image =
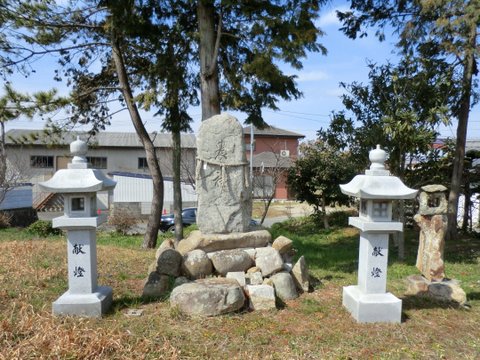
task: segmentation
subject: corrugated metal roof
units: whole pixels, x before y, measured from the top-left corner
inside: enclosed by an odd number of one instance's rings
[[[56,144],[65,146],[68,145],[79,136],[90,144],[100,147],[127,147],[142,148],[141,143],[136,133],[114,132],[102,132],[88,139],[87,133],[83,132],[71,132],[62,134],[61,138],[45,136],[42,130],[10,129],[6,134],[6,144],[13,145],[20,141],[25,144],[34,145]],[[171,133],[150,133],[156,147],[172,148],[172,144]],[[196,138],[194,134],[182,134],[181,137],[182,148],[196,148]]]
[[[254,126],[254,135],[258,135],[276,137],[288,137],[303,138],[306,136],[301,134],[286,130],[278,128],[272,126],[266,127],[263,129],[258,129],[258,128]],[[250,126],[248,126],[243,128],[244,135],[245,134],[250,134]]]

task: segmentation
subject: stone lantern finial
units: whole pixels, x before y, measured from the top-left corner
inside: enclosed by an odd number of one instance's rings
[[[370,168],[365,171],[365,175],[380,176],[389,176],[390,174],[389,170],[387,170],[385,166],[385,162],[388,157],[387,153],[377,145],[375,149],[371,150],[369,153],[369,159],[371,162]]]
[[[369,153],[369,159],[372,163],[370,167],[371,170],[381,170],[385,169],[385,165],[384,164],[387,158],[387,154],[384,150],[379,147],[381,146],[377,144],[376,149],[371,150]]]
[[[72,160],[71,164],[69,164],[69,168],[86,168],[88,163],[87,160],[86,155],[88,150],[88,146],[86,142],[82,140],[77,135],[77,139],[70,144],[70,151],[73,156],[74,156]]]

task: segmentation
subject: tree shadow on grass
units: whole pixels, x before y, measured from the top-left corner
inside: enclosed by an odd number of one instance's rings
[[[480,238],[476,237],[463,237],[455,241],[446,242],[445,247],[445,260],[450,263],[457,263],[476,264],[480,255]]]
[[[469,301],[480,300],[480,292],[469,292],[471,293],[467,293],[467,301]]]
[[[354,273],[358,269],[358,236],[339,236],[336,230],[324,230],[311,236],[301,236],[295,233],[288,233],[285,235],[294,241],[294,246],[297,251],[297,256],[304,256],[310,268],[315,269],[319,269],[336,272]]]
[[[427,296],[415,295],[407,295],[401,298],[402,302],[402,306],[403,310],[411,310],[434,309],[438,308],[443,309],[464,309],[465,307],[459,304],[454,302],[440,301]]]
[[[127,295],[116,298],[112,301],[112,305],[108,313],[114,313],[119,312],[125,309],[133,308],[137,308],[143,305],[146,305],[150,303],[159,302],[166,302],[169,298],[169,294],[162,297],[153,297],[131,296]]]

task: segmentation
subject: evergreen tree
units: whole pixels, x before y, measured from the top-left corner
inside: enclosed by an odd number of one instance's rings
[[[450,102],[449,106],[452,113],[458,120],[456,142],[456,149],[453,166],[449,199],[448,229],[447,235],[450,239],[455,237],[457,228],[456,223],[458,204],[458,200],[463,170],[463,160],[465,156],[465,147],[469,114],[475,89],[474,77],[479,73],[476,60],[479,54],[478,31],[480,24],[480,5],[478,0],[425,0],[421,1],[413,0],[391,0],[387,1],[379,0],[366,1],[351,0],[351,11],[342,12],[338,14],[344,25],[342,30],[351,38],[362,37],[367,35],[363,27],[377,26],[376,34],[381,41],[385,38],[384,31],[390,29],[399,34],[398,47],[403,55],[424,57],[428,48],[428,59],[442,60],[449,64],[453,70],[461,74],[455,84],[461,91],[459,98],[455,101]]]

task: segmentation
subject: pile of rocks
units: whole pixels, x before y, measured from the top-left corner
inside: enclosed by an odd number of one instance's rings
[[[297,298],[300,292],[309,291],[309,280],[307,266],[303,256],[293,265],[293,257],[295,253],[290,239],[280,236],[272,242],[270,233],[264,229],[241,234],[213,234],[205,235],[198,231],[192,232],[189,237],[181,241],[176,250],[170,240],[163,241],[157,252],[156,261],[149,267],[149,276],[144,284],[143,297],[161,297],[166,295],[171,287],[171,280],[175,277],[173,290],[170,297],[171,305],[177,307],[184,313],[195,315],[212,316],[239,310],[247,306],[253,310],[266,310],[275,308],[278,301],[287,301]]]

